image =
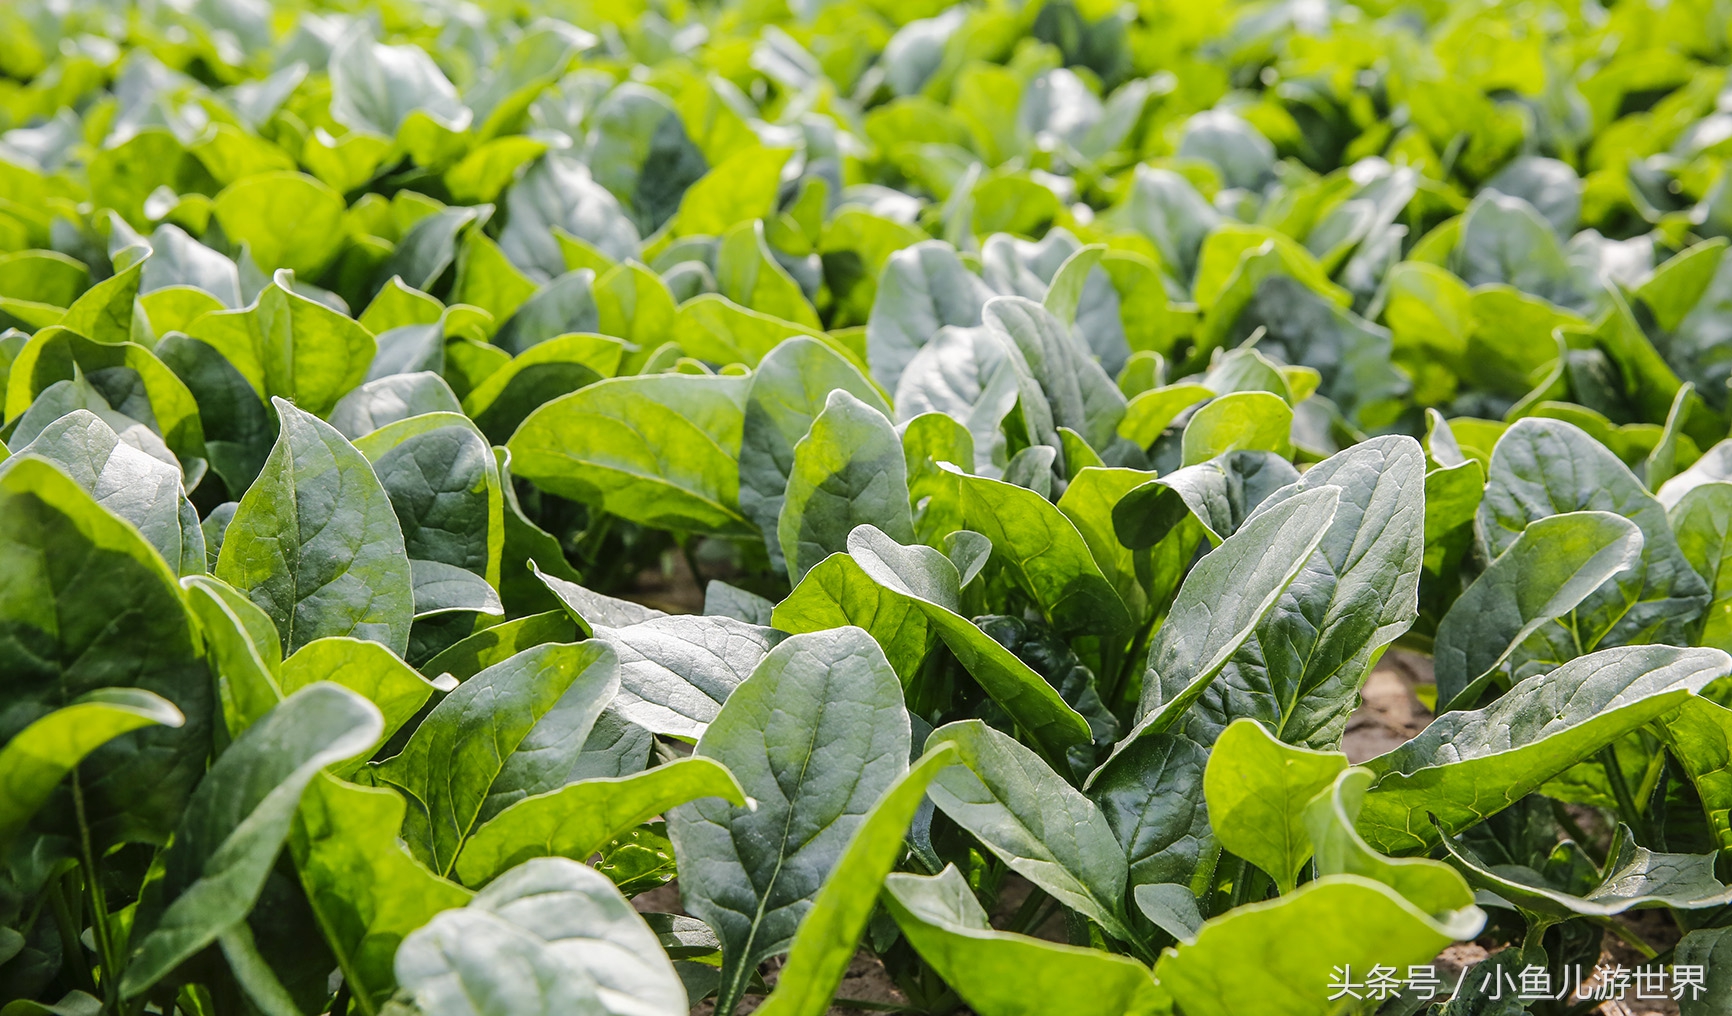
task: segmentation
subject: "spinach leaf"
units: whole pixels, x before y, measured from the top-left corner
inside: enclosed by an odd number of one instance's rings
[[[894,872],[886,880],[885,904],[905,936],[973,1010],[987,1016],[1034,1016],[1053,998],[1071,998],[1079,1016],[1130,1014],[1144,1016],[1164,1011],[1163,999],[1147,967],[1130,958],[991,929],[986,915],[961,873],[952,865],[935,877]]]
[[[349,635],[378,640],[399,654],[406,648],[412,611],[410,568],[401,528],[386,493],[364,456],[329,425],[282,399],[273,399],[282,430],[258,481],[246,492],[226,532],[215,574],[244,592],[271,617],[289,653],[322,636]]]
[[[243,733],[213,766],[190,799],[163,862],[163,878],[147,883],[131,933],[131,955],[120,983],[121,998],[135,998],[173,972],[177,966],[244,923],[287,836],[302,793],[323,766],[360,754],[377,741],[382,726],[378,710],[355,693],[321,682],[292,695]]]
[[[697,753],[727,765],[757,809],[701,800],[670,811],[668,832],[682,863],[681,892],[685,908],[715,929],[723,944],[723,966],[716,1010],[732,1013],[756,964],[786,948],[874,802],[908,769],[910,726],[899,683],[875,642],[859,628],[843,628],[793,637],[776,647],[730,697],[698,742]]]
[[[1644,646],[1611,648],[1577,658],[1551,672],[1526,679],[1484,709],[1441,715],[1412,741],[1365,764],[1377,777],[1358,820],[1359,831],[1374,848],[1392,853],[1422,850],[1438,842],[1439,832],[1424,816],[1433,813],[1450,835],[1503,810],[1562,771],[1630,732],[1684,704],[1704,687],[1732,670],[1732,661],[1718,650]]]

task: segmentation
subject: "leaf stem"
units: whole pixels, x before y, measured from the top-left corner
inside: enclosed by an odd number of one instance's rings
[[[1039,889],[1031,887],[1030,893],[1023,901],[1007,923],[1005,930],[1020,934],[1025,933],[1030,927],[1035,927],[1034,920],[1043,908],[1049,897]]]
[[[1585,830],[1568,811],[1563,802],[1552,800],[1553,818],[1560,824],[1594,861],[1597,867],[1603,868],[1607,858],[1602,854],[1596,857],[1600,850]]]
[[[1242,870],[1235,880],[1230,910],[1251,902],[1258,902],[1266,895],[1268,878],[1260,869],[1241,859]]]
[[[1648,838],[1645,820],[1636,802],[1616,754],[1614,746],[1609,745],[1599,751],[1599,757],[1605,769],[1622,821],[1629,826],[1639,842],[1646,842]]]
[[[1611,932],[1624,942],[1642,954],[1645,959],[1653,960],[1659,955],[1657,950],[1633,931],[1612,917],[1596,916],[1589,918],[1592,922]]]
[[[101,966],[103,994],[108,1008],[112,1009],[117,1001],[119,978],[118,961],[98,865],[93,848],[82,791],[79,771],[75,766],[70,783],[78,827],[81,855],[80,861],[92,916],[92,926],[98,958]]]
[[[97,992],[96,985],[85,956],[74,908],[68,900],[68,895],[77,891],[70,882],[77,869],[73,869],[66,872],[56,885],[48,890],[49,901],[62,944],[63,962],[68,965],[76,982],[94,996]]]

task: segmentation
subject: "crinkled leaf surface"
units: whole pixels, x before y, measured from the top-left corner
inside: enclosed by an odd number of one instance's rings
[[[543,858],[525,863],[491,885],[462,908],[443,912],[405,939],[394,962],[397,978],[421,1011],[431,1016],[552,1016],[563,1013],[585,1016],[678,1016],[688,1011],[687,995],[654,933],[606,877],[581,864],[561,858]]]
[[[792,637],[776,647],[730,697],[698,743],[697,753],[727,765],[756,804],[755,810],[704,799],[672,810],[668,829],[681,862],[681,893],[686,910],[715,928],[723,944],[723,969],[717,1009],[730,1012],[755,965],[787,947],[823,884],[874,803],[908,769],[910,724],[896,676],[869,635],[855,627]]]
[[[1551,672],[1526,679],[1484,709],[1442,715],[1411,741],[1365,764],[1377,777],[1358,820],[1359,831],[1374,848],[1391,853],[1413,853],[1437,842],[1439,833],[1426,816],[1433,813],[1450,835],[1505,808],[1553,777],[1626,733],[1672,711],[1710,683],[1732,671],[1732,660],[1716,649],[1642,646],[1612,648],[1581,657]]]
[[[1438,627],[1435,650],[1439,702],[1446,707],[1472,703],[1488,682],[1498,675],[1511,682],[1545,666],[1518,656],[1525,642],[1542,627],[1568,615],[1606,581],[1638,564],[1643,541],[1639,529],[1625,518],[1606,512],[1588,511],[1549,516],[1531,523],[1455,602]]]
[[[450,871],[463,841],[489,806],[494,814],[530,793],[562,786],[562,771],[580,751],[597,714],[618,685],[613,654],[605,645],[593,643],[551,644],[530,648],[469,678],[440,702],[415,731],[402,753],[370,769],[374,782],[397,787],[411,799],[403,835],[415,857],[443,876]],[[560,780],[551,787],[537,786],[548,780]]]
[[[748,378],[667,374],[605,380],[542,406],[523,422],[509,442],[515,473],[556,494],[600,506],[611,513],[649,525],[740,536],[753,531],[739,507],[739,452]]]
[[[204,774],[215,707],[211,676],[199,650],[194,617],[188,612],[171,571],[132,526],[103,510],[82,487],[43,459],[15,456],[0,467],[0,623],[7,635],[0,643],[0,686],[9,705],[1,734],[9,740],[30,724],[99,688],[137,688],[169,700],[187,719],[181,727],[154,726],[123,735],[92,751],[80,765],[80,778],[93,841],[106,845],[129,840],[164,842],[172,832],[193,789]],[[72,821],[72,801],[48,805],[57,823]]]
[[[933,745],[948,741],[956,745],[961,761],[940,774],[929,792],[936,805],[1015,870],[1122,941],[1132,941],[1123,907],[1128,862],[1105,816],[1093,802],[1068,784],[1029,749],[977,720],[947,724],[933,732],[930,740]]]
[[[388,496],[364,456],[329,425],[280,398],[274,401],[282,430],[259,479],[245,494],[226,532],[215,571],[218,577],[241,589],[271,617],[289,653],[320,637],[349,635],[377,640],[399,654],[406,648],[412,609],[409,561],[404,549],[402,530]]]
[[[383,726],[377,709],[353,692],[321,682],[290,696],[238,738],[214,765],[189,802],[164,861],[164,875],[145,890],[132,932],[132,952],[119,988],[123,997],[136,997],[237,924],[244,921],[286,839],[303,791],[324,766],[358,755],[375,743]]]
[[[846,550],[849,535],[858,525],[872,524],[900,542],[913,542],[914,534],[903,446],[890,422],[882,412],[842,389],[831,391],[823,410],[813,419],[807,434],[796,443],[777,528],[778,542],[792,582],[796,583],[814,566],[829,554]]]
[[[1128,957],[994,930],[962,874],[952,865],[935,877],[893,872],[886,880],[885,905],[918,953],[937,970],[973,1010],[985,1016],[1028,1016],[1047,1011],[1053,998],[1068,998],[1079,1016],[1149,1014],[1164,1011],[1163,1000],[1146,966]]]

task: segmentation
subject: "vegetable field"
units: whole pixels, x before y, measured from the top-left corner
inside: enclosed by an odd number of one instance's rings
[[[867,1010],[986,1016],[1732,1015],[1732,8],[1723,0],[1484,1],[896,0],[7,0],[0,21],[0,1016],[809,1016]],[[1349,759],[1343,740],[1373,669],[1396,659],[1418,676],[1398,689],[1425,727],[1381,756]],[[880,999],[840,993],[851,966],[885,986]]]

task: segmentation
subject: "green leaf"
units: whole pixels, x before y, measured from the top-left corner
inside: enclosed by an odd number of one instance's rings
[[[878,584],[846,553],[831,554],[809,570],[792,592],[774,607],[769,623],[775,628],[795,635],[851,625],[865,629],[880,646],[906,688],[910,686],[937,636],[923,611],[910,598]]]
[[[1318,876],[1351,874],[1383,883],[1450,930],[1453,937],[1461,940],[1475,935],[1485,917],[1474,905],[1474,893],[1458,872],[1445,863],[1427,858],[1389,858],[1375,852],[1360,836],[1355,826],[1367,791],[1376,777],[1361,766],[1344,770],[1326,791],[1317,795],[1305,808],[1304,824],[1314,850]]]
[[[564,73],[577,53],[597,44],[596,37],[568,23],[549,20],[534,22],[502,52],[499,63],[466,89],[463,99],[479,123],[476,129],[481,138],[491,138],[511,128],[540,93]]]
[[[794,636],[775,648],[730,697],[698,743],[697,753],[725,764],[757,806],[755,810],[711,800],[684,805],[669,812],[669,833],[681,862],[681,892],[685,909],[714,928],[723,944],[722,980],[716,1011],[731,1013],[757,963],[785,949],[873,804],[908,769],[910,724],[896,676],[869,635],[857,628]]]
[[[412,114],[420,113],[454,132],[468,128],[473,114],[458,101],[455,89],[424,49],[412,45],[388,46],[373,41],[370,31],[358,30],[348,34],[330,55],[331,118],[350,128],[394,138]]]
[[[910,943],[973,1010],[983,1016],[1033,1016],[1050,1011],[1052,999],[1066,999],[1067,1011],[1084,1016],[1148,1016],[1169,1010],[1146,966],[1130,958],[1084,947],[1065,945],[992,929],[969,884],[953,865],[934,877],[895,873],[886,877],[885,905]]]
[[[907,362],[896,391],[897,419],[907,428],[919,417],[942,417],[971,435],[972,455],[957,464],[984,475],[999,476],[1008,464],[1007,441],[1002,426],[1018,402],[1019,376],[1004,342],[982,327],[942,329]]]
[[[1166,619],[1151,642],[1136,725],[1114,749],[1112,756],[1090,778],[1090,785],[1137,738],[1170,730],[1181,720],[1298,575],[1336,517],[1341,488],[1327,485],[1310,489],[1253,514],[1239,530],[1198,562],[1182,585]]]
[[[807,571],[828,555],[845,550],[849,535],[857,525],[871,523],[899,541],[913,542],[914,534],[902,444],[884,413],[841,389],[830,392],[824,409],[813,420],[808,432],[795,446],[776,532],[791,581],[797,584]]]
[[[464,399],[465,410],[491,440],[506,442],[531,412],[548,402],[618,373],[625,346],[615,340],[598,335],[572,334],[548,339],[528,348],[482,380]]]
[[[438,322],[444,316],[444,307],[438,300],[417,288],[406,284],[400,276],[392,275],[380,289],[357,319],[360,324],[374,334],[409,325],[426,325]]]
[[[780,173],[790,154],[787,148],[769,148],[753,145],[740,149],[716,165],[684,191],[669,228],[670,236],[719,236],[736,223],[770,216],[778,193]]]
[[[391,375],[368,382],[344,395],[329,414],[328,422],[352,442],[376,430],[410,417],[439,412],[457,413],[462,411],[461,404],[445,380],[431,371]]]
[[[1195,940],[1163,954],[1154,971],[1158,982],[1188,1016],[1229,1016],[1249,1012],[1279,1016],[1320,1016],[1332,1012],[1330,981],[1339,969],[1368,970],[1377,963],[1405,971],[1410,964],[1427,962],[1454,941],[1459,928],[1441,924],[1387,886],[1356,875],[1340,874],[1317,879],[1278,900],[1239,907],[1204,924]]]
[[[84,406],[104,418],[117,433],[125,433],[129,426],[109,417],[112,408],[128,419],[139,421],[190,469],[205,453],[199,403],[172,370],[143,346],[125,340],[93,341],[58,326],[39,330],[17,353],[7,376],[7,420],[25,413],[57,382],[68,381],[83,387],[92,398]],[[27,430],[21,421],[10,437],[14,444],[27,440],[50,422],[52,417]]]
[[[1087,788],[1124,850],[1129,872],[1128,884],[1134,887],[1156,883],[1189,882],[1214,835],[1201,791],[1208,751],[1189,738],[1174,734],[1153,734],[1136,740]]]
[[[541,858],[513,870],[474,897],[466,907],[443,912],[403,941],[395,962],[396,976],[420,1012],[431,1016],[553,1016],[564,1012],[600,1016],[679,1016],[690,1009],[682,984],[649,926],[605,876],[582,864],[561,858]]]
[[[465,838],[480,823],[521,798],[560,787],[600,710],[618,689],[614,654],[607,646],[591,642],[573,645],[549,644],[528,649],[467,679],[441,701],[414,732],[401,754],[368,768],[374,781],[400,788],[412,802],[402,835],[414,856],[442,876],[450,872]]]
[[[107,424],[90,412],[79,409],[54,421],[16,454],[33,455],[53,463],[93,495],[103,508],[135,525],[174,571],[184,574],[202,573],[205,569],[203,532],[198,527],[196,510],[187,502],[179,469],[125,443]]]
[[[1234,451],[1245,450],[1267,451],[1289,458],[1293,452],[1290,437],[1293,421],[1292,410],[1280,396],[1264,392],[1234,392],[1212,400],[1195,413],[1185,427],[1182,441],[1184,465],[1190,466]]]
[[[1125,853],[1100,809],[1016,740],[973,719],[940,726],[929,738],[929,743],[954,742],[962,762],[941,772],[929,793],[937,807],[1016,871],[1067,906],[1087,916],[1119,941],[1135,942],[1128,928],[1124,897],[1127,874]]]
[[[611,259],[620,260],[637,255],[639,232],[613,195],[593,180],[586,165],[563,155],[551,153],[539,159],[512,184],[506,196],[506,225],[499,235],[499,247],[511,262],[534,277],[545,279],[563,275],[568,268],[553,230],[557,228],[594,246]],[[481,157],[486,149],[478,149],[470,158]],[[462,163],[452,172],[463,172]],[[501,139],[491,144],[498,145],[509,139]]]
[[[953,653],[989,696],[1019,724],[1049,761],[1062,764],[1069,746],[1089,743],[1091,736],[1086,720],[1063,700],[1047,681],[958,612],[961,580],[956,568],[940,551],[924,546],[904,547],[869,525],[858,527],[849,537],[849,556],[871,580],[890,592],[906,597],[926,618]]]
[[[711,579],[706,586],[703,614],[724,616],[765,627],[771,627],[775,602],[767,598],[717,579]]]
[[[1522,865],[1497,865],[1495,870],[1473,853],[1470,847],[1445,837],[1443,843],[1453,861],[1473,887],[1502,899],[1525,914],[1537,916],[1542,922],[1566,920],[1577,916],[1608,917],[1634,910],[1651,909],[1694,910],[1720,906],[1732,901],[1732,889],[1715,878],[1715,853],[1685,854],[1653,852],[1632,842],[1625,826],[1617,855],[1608,859],[1602,881],[1580,896],[1548,886],[1539,872]]]
[[[121,998],[135,998],[172,973],[176,967],[246,919],[286,839],[302,793],[321,768],[367,750],[378,739],[381,723],[378,710],[358,695],[322,682],[291,696],[243,733],[211,768],[192,797],[163,860],[163,878],[147,883],[132,929],[132,953],[120,982]]]
[[[388,789],[360,787],[323,773],[308,786],[294,820],[288,844],[306,896],[359,1007],[365,1014],[377,1013],[397,986],[391,965],[401,940],[441,911],[465,905],[471,893],[435,875],[412,856],[397,837],[408,805],[400,795]]]
[[[658,616],[635,622],[621,618],[618,627],[593,623],[594,638],[612,646],[620,659],[620,693],[613,706],[624,718],[654,733],[690,740],[699,738],[733,691],[747,678],[783,636],[781,632],[719,616]]]
[[[0,646],[0,698],[9,703],[0,738],[8,741],[28,725],[98,689],[123,684],[168,699],[187,719],[181,727],[153,726],[113,739],[86,756],[78,769],[92,840],[99,850],[124,841],[164,842],[170,836],[193,788],[204,775],[211,746],[214,682],[201,656],[193,618],[182,599],[174,575],[134,527],[100,508],[84,489],[44,460],[14,457],[0,467],[0,620],[9,636]],[[72,801],[51,802],[41,821],[74,830]]]
[[[1019,588],[1029,596],[1045,620],[1065,636],[1089,633],[1123,641],[1131,626],[1131,616],[1119,594],[1095,560],[1088,543],[1062,510],[1035,492],[1008,483],[958,473],[964,524],[989,538],[995,555]]]
[[[748,377],[662,374],[605,380],[541,406],[525,420],[509,442],[515,474],[552,493],[597,506],[610,513],[649,526],[724,535],[747,535],[753,529],[739,509],[739,453]]]
[[[1425,478],[1425,544],[1429,547],[1451,532],[1474,521],[1486,482],[1484,468],[1477,460],[1468,460],[1429,470]]]
[[[595,332],[600,322],[593,295],[594,271],[584,268],[559,275],[521,303],[509,317],[503,321],[493,339],[496,344],[515,356],[536,345],[562,335],[580,332]]]
[[[1190,515],[1194,517],[1214,545],[1232,535],[1274,492],[1299,480],[1299,474],[1288,461],[1269,452],[1233,452],[1214,460],[1178,470],[1145,483],[1125,495],[1113,509],[1114,529],[1123,545],[1136,551],[1157,546]]]
[[[1687,773],[1702,803],[1704,814],[1716,843],[1723,849],[1732,849],[1732,710],[1704,698],[1691,698],[1659,721],[1659,729],[1672,749],[1673,756]]]
[[[1438,626],[1435,654],[1439,703],[1446,709],[1472,704],[1486,685],[1496,678],[1507,684],[1528,676],[1536,667],[1524,659],[1512,659],[1534,631],[1569,614],[1607,580],[1637,563],[1642,547],[1640,530],[1624,517],[1601,511],[1583,511],[1545,517],[1532,522],[1453,604]]]
[[[1694,394],[1694,385],[1686,383],[1680,386],[1667,415],[1662,435],[1644,462],[1642,477],[1645,485],[1651,491],[1657,491],[1678,472],[1679,442],[1685,420],[1692,412],[1691,399]]]
[[[456,207],[446,208],[417,220],[402,237],[390,257],[379,270],[380,274],[402,279],[416,290],[432,289],[456,258],[459,234],[472,223],[485,223],[492,214],[494,206],[487,204],[476,207]]]
[[[226,583],[209,575],[194,575],[182,579],[186,602],[192,614],[197,618],[217,681],[218,697],[229,740],[237,737],[283,699],[283,691],[278,676],[282,661],[280,641],[274,623],[255,603]]]
[[[1358,700],[1357,692],[1381,650],[1410,627],[1417,616],[1418,589],[1423,552],[1424,456],[1416,441],[1390,435],[1360,443],[1308,469],[1299,481],[1263,501],[1263,511],[1300,492],[1323,485],[1338,485],[1342,492],[1336,516],[1304,567],[1201,698],[1185,731],[1205,743],[1235,717],[1258,718],[1283,742],[1321,750],[1334,749]]]
[[[142,261],[122,268],[118,266],[115,274],[91,287],[78,297],[56,324],[98,343],[118,343],[129,341],[135,302],[142,279]]]
[[[1490,190],[1480,193],[1463,216],[1460,242],[1451,257],[1452,267],[1471,286],[1489,283],[1506,283],[1566,308],[1583,302],[1580,285],[1552,226],[1527,201]]]
[[[424,674],[449,675],[461,681],[524,650],[543,643],[579,641],[584,634],[565,611],[557,609],[511,620],[482,630],[461,640],[423,665]]]
[[[1684,557],[1703,580],[1709,591],[1710,599],[1700,621],[1699,635],[1691,642],[1722,649],[1732,649],[1732,569],[1727,566],[1732,549],[1732,483],[1708,483],[1691,489],[1669,510],[1668,519]]]
[[[915,355],[947,325],[965,327],[981,325],[984,305],[994,294],[978,276],[967,270],[954,248],[940,241],[925,241],[892,254],[879,277],[877,292],[867,324],[867,350],[873,378],[888,391],[897,391],[899,380]]]
[[[58,783],[95,749],[117,737],[149,725],[181,727],[186,719],[172,703],[150,692],[132,688],[97,689],[31,723],[0,748],[0,785],[5,791],[0,802],[0,845],[9,845],[37,811],[46,804]]]
[[[671,335],[665,336],[689,356],[706,363],[725,366],[734,362],[754,367],[784,339],[803,335],[826,343],[839,353],[847,354],[847,347],[820,331],[741,306],[717,294],[706,292],[682,302],[676,312]]]
[[[1681,1016],[1725,1016],[1728,991],[1732,986],[1732,963],[1727,963],[1727,955],[1732,952],[1732,932],[1725,929],[1703,929],[1687,933],[1679,942],[1674,953],[1674,971],[1681,967],[1691,966],[1699,968],[1704,976],[1701,985],[1679,990],[1678,981],[1674,979],[1674,990],[1678,990],[1678,995]]]
[[[69,307],[90,284],[90,272],[83,262],[64,254],[49,250],[27,250],[0,255],[0,290],[6,294],[5,301],[24,301],[62,309]]]
[[[490,584],[498,580],[504,536],[504,502],[498,465],[490,447],[474,425],[460,414],[424,414],[384,426],[358,439],[355,447],[368,458],[397,515],[416,584],[416,616],[425,616],[433,605],[422,602],[427,569],[448,582],[472,578],[470,594],[490,603],[486,613],[502,613]]]
[[[1546,515],[1585,510],[1614,512],[1631,520],[1642,530],[1641,567],[1609,580],[1577,608],[1575,625],[1582,648],[1648,642],[1685,643],[1688,626],[1708,602],[1708,588],[1683,556],[1661,505],[1611,451],[1577,428],[1559,421],[1530,418],[1517,421],[1498,441],[1491,460],[1484,500],[1479,509],[1477,528],[1489,558],[1504,552],[1527,524]]]
[[[510,262],[496,243],[479,230],[472,230],[466,236],[457,257],[457,267],[451,300],[479,307],[491,314],[495,322],[503,323],[538,290],[537,284]]]
[[[1056,428],[1062,426],[1074,430],[1096,449],[1105,449],[1111,443],[1126,412],[1126,399],[1088,350],[1046,309],[1025,298],[1005,295],[988,302],[981,314],[987,328],[1006,339],[1022,378],[1022,405],[1031,441],[1058,446]],[[1050,414],[1050,425],[1044,426],[1029,414],[1036,411],[1036,397]]]
[[[169,287],[191,287],[217,298],[220,307],[237,307],[242,305],[238,267],[229,258],[199,243],[177,227],[165,224],[158,227],[149,238],[153,255],[145,262],[140,279],[140,296]]]
[[[676,311],[676,300],[660,276],[636,261],[626,261],[600,273],[594,284],[593,290],[599,318],[598,331],[617,336],[646,349],[654,347],[671,329]]]
[[[821,327],[818,316],[796,282],[772,255],[764,237],[763,220],[755,219],[735,225],[722,234],[716,256],[716,270],[718,289],[723,296],[742,306],[811,328]]]
[[[317,277],[338,253],[346,239],[343,221],[345,206],[341,195],[313,177],[293,171],[279,171],[248,176],[228,186],[215,199],[213,212],[227,237],[237,244],[244,244],[257,265],[268,273],[285,268],[310,280]]]
[[[1206,385],[1190,382],[1182,382],[1146,390],[1139,393],[1127,403],[1126,414],[1117,428],[1118,435],[1144,448],[1151,446],[1181,413],[1193,406],[1212,398],[1215,393]]]
[[[842,389],[887,417],[891,409],[869,380],[850,362],[820,341],[796,336],[778,344],[757,364],[746,396],[739,461],[739,499],[741,510],[765,536],[773,567],[784,566],[777,526],[794,461],[795,447],[810,430],[832,392]]]
[[[718,797],[743,808],[747,802],[739,785],[724,765],[703,756],[692,756],[621,778],[584,780],[517,801],[477,828],[465,843],[454,870],[464,884],[480,887],[533,857],[558,856],[585,862],[608,842],[669,809],[704,797]]]
[[[1336,776],[1348,767],[1347,757],[1340,752],[1322,752],[1283,744],[1254,719],[1240,718],[1228,725],[1213,744],[1203,782],[1211,826],[1225,849],[1270,873],[1282,894],[1293,892],[1300,869],[1311,856],[1313,848],[1303,823],[1306,803],[1334,783]]]
[[[189,334],[217,349],[245,377],[259,395],[289,399],[303,411],[322,418],[334,408],[341,397],[363,381],[378,348],[372,336],[365,328],[346,316],[293,291],[288,277],[282,275],[262,290],[255,304],[247,309],[208,313],[189,326]]]
[[[404,550],[402,532],[389,499],[365,458],[329,425],[279,398],[273,400],[282,429],[258,481],[245,494],[225,535],[215,574],[245,593],[271,617],[289,653],[320,637],[350,635],[379,641],[398,654],[406,648],[412,609],[409,562]]]
[[[380,644],[344,637],[326,637],[307,643],[281,663],[278,681],[285,696],[316,682],[328,681],[346,688],[373,703],[382,714],[383,728],[376,749],[419,713],[435,691],[447,691],[456,686],[448,680],[442,686],[428,681]],[[364,757],[333,768],[338,775],[346,776],[362,767]]]
[[[1438,842],[1438,831],[1425,817],[1433,813],[1451,835],[1504,809],[1555,776],[1629,732],[1676,709],[1705,686],[1732,670],[1732,660],[1719,650],[1646,646],[1613,648],[1580,657],[1547,674],[1525,679],[1484,709],[1442,715],[1408,743],[1365,764],[1378,778],[1358,819],[1359,831],[1374,848],[1389,853],[1422,851]]]
[[[772,994],[757,1011],[772,1016],[823,1016],[854,957],[857,944],[875,909],[879,889],[905,850],[904,836],[932,780],[957,758],[953,747],[943,743],[929,750],[878,799],[854,834],[813,903],[812,913],[801,924]]]
[[[186,335],[169,333],[156,345],[156,355],[177,375],[195,400],[201,422],[205,452],[211,467],[231,494],[243,493],[254,481],[268,456],[275,436],[273,422],[257,392],[248,381],[215,347]]]
[[[588,634],[598,626],[621,627],[667,616],[664,612],[633,602],[596,593],[574,582],[541,572],[538,566],[531,562],[532,569],[548,590],[552,592],[570,617]]]

